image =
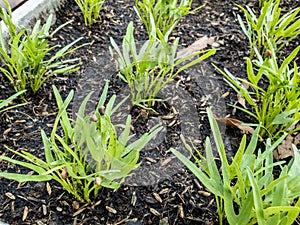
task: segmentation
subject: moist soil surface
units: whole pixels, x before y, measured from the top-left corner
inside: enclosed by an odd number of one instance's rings
[[[21,184],[0,177],[0,220],[9,224],[126,224],[130,225],[149,224],[219,224],[215,198],[196,178],[190,171],[176,161],[168,149],[172,147],[184,151],[183,147],[179,140],[179,134],[192,139],[198,149],[204,153],[204,141],[211,133],[205,110],[210,105],[218,118],[228,116],[247,122],[255,122],[243,113],[235,111],[226,104],[237,104],[237,96],[223,80],[223,76],[213,71],[212,63],[221,68],[227,68],[238,77],[246,77],[244,59],[249,53],[248,41],[242,32],[237,21],[237,14],[241,14],[235,3],[258,10],[257,1],[246,1],[242,0],[232,1],[203,1],[194,1],[193,8],[204,4],[203,8],[184,17],[171,36],[180,37],[179,48],[183,49],[205,35],[214,38],[214,42],[209,44],[208,48],[218,48],[217,54],[176,78],[160,95],[162,98],[168,96],[169,101],[154,104],[157,113],[149,112],[133,106],[122,111],[116,121],[124,121],[124,114],[130,113],[133,118],[134,133],[138,136],[158,122],[162,122],[164,130],[141,154],[141,167],[116,191],[103,188],[91,204],[80,203],[53,181],[37,183],[31,182]],[[24,150],[44,159],[42,142],[40,133],[43,129],[49,137],[58,110],[51,86],[56,85],[64,99],[72,89],[76,92],[75,99],[70,107],[70,114],[74,114],[81,100],[91,91],[95,92],[94,98],[97,99],[106,79],[110,80],[109,95],[116,94],[121,98],[126,95],[125,85],[116,78],[116,67],[110,62],[111,58],[108,50],[110,36],[120,45],[128,23],[133,20],[135,28],[135,39],[141,42],[146,39],[146,31],[133,9],[134,1],[125,0],[119,1],[106,0],[101,12],[101,20],[90,28],[85,27],[80,11],[73,1],[69,1],[57,11],[55,23],[53,29],[70,20],[74,21],[66,26],[50,40],[53,45],[65,46],[78,38],[84,37],[78,44],[90,43],[72,54],[71,57],[80,57],[82,61],[81,69],[77,72],[51,77],[35,95],[27,93],[28,105],[0,114],[0,154],[16,158],[5,146],[19,151]],[[220,124],[229,157],[233,155],[242,135],[240,130],[225,127]],[[5,99],[13,94],[14,90],[4,76],[0,76],[0,99]],[[0,160],[0,172],[31,173],[26,169]],[[282,1],[283,12],[299,6],[300,1]],[[286,54],[300,43],[294,40],[287,48]],[[13,103],[21,103],[19,99]]]

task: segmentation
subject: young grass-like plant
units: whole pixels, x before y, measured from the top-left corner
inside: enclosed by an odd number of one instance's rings
[[[37,22],[31,32],[27,28],[22,28],[18,33],[17,29],[12,20],[12,13],[9,5],[5,0],[7,7],[7,11],[3,8],[0,9],[0,17],[3,21],[8,29],[8,33],[10,37],[7,44],[2,34],[0,36],[0,60],[3,65],[0,70],[8,79],[16,91],[17,92],[24,90],[29,86],[28,89],[31,89],[35,94],[44,82],[50,77],[54,75],[78,70],[80,65],[80,58],[68,59],[62,59],[67,55],[81,47],[81,46],[73,48],[72,47],[83,38],[80,38],[60,49],[55,53],[52,52],[60,46],[49,47],[49,39],[58,31],[68,23],[62,25],[51,33],[49,33],[53,15],[50,15],[46,23],[40,28],[40,21]],[[2,33],[2,28],[0,24],[0,32]]]
[[[156,97],[159,91],[168,83],[181,72],[215,54],[216,50],[214,49],[203,51],[199,51],[180,58],[176,57],[179,38],[177,38],[171,43],[164,41],[162,34],[158,31],[159,40],[155,38],[155,35],[150,35],[149,39],[143,44],[137,53],[137,45],[133,36],[134,29],[132,21],[127,27],[127,31],[122,44],[122,51],[111,37],[111,42],[113,49],[109,48],[113,56],[117,55],[116,59],[119,69],[119,77],[128,84],[131,92],[131,96],[133,105],[137,105],[143,107],[143,103],[147,103],[151,107],[152,102],[159,100]]]
[[[26,93],[26,90],[22,90],[24,91],[21,91],[17,93],[16,93],[8,98],[4,100],[0,100],[0,113],[1,113],[8,110],[18,107],[22,106],[28,103],[23,103],[15,105],[12,105],[8,106],[9,102],[10,103],[20,95],[22,95],[25,91]]]
[[[259,7],[262,7],[264,3],[266,0],[258,0]]]
[[[300,45],[282,62],[282,65],[278,65],[276,54],[274,49],[269,49],[270,53],[270,58],[263,58],[257,50],[256,53],[258,59],[252,62],[250,58],[246,58],[247,74],[248,80],[243,79],[236,77],[226,69],[223,71],[217,68],[218,71],[226,77],[226,82],[254,109],[253,113],[251,109],[247,109],[237,106],[233,106],[245,112],[256,119],[258,123],[261,123],[262,127],[260,134],[263,137],[268,137],[275,141],[286,132],[293,133],[298,130],[295,125],[300,121],[300,107],[299,103],[300,95],[300,76],[298,67],[295,62],[291,65],[300,50]],[[267,87],[262,87],[260,81],[267,78]],[[248,89],[242,84],[247,83],[250,87]]]
[[[243,31],[249,40],[250,44],[250,56],[251,60],[254,57],[255,51],[254,49],[257,48],[259,53],[264,56],[269,47],[269,41],[272,45],[272,48],[274,48],[276,53],[280,51],[288,42],[298,37],[300,33],[300,21],[299,17],[300,7],[295,9],[291,10],[283,15],[281,15],[280,0],[271,0],[267,1],[261,1],[262,7],[258,18],[253,11],[247,6],[245,8],[239,5],[238,6],[244,13],[246,20],[244,23],[242,19],[238,14],[238,20]]]
[[[80,202],[91,202],[91,198],[96,196],[101,188],[104,187],[115,189],[119,188],[124,179],[138,166],[139,152],[162,128],[159,124],[154,127],[147,133],[143,135],[132,143],[128,144],[128,141],[133,137],[130,135],[131,117],[128,116],[122,133],[117,135],[116,128],[111,122],[110,117],[123,102],[114,107],[116,96],[112,96],[108,102],[104,111],[108,87],[108,83],[106,83],[95,112],[94,116],[84,116],[85,109],[91,94],[86,97],[82,103],[78,111],[76,120],[74,121],[68,117],[67,108],[72,99],[74,93],[72,90],[64,101],[63,101],[57,89],[53,87],[54,92],[59,109],[50,138],[48,138],[44,131],[41,132],[45,154],[45,160],[39,158],[25,151],[20,152],[10,149],[9,150],[29,162],[24,162],[4,156],[0,156],[0,159],[5,160],[11,163],[26,167],[37,173],[33,175],[10,173],[0,173],[0,177],[15,180],[19,182],[36,181],[36,182],[45,181],[53,179],[62,185],[66,190],[77,198]],[[62,130],[58,129],[60,124]]]
[[[229,224],[247,225],[252,224],[266,225],[271,224],[280,224],[291,225],[296,219],[300,212],[300,178],[298,174],[299,170],[300,158],[299,150],[294,145],[294,159],[287,165],[283,165],[285,161],[273,162],[273,151],[285,137],[285,134],[277,141],[272,144],[270,138],[266,142],[266,146],[263,152],[259,151],[255,154],[257,150],[258,134],[259,128],[257,128],[252,136],[250,141],[247,146],[246,139],[246,135],[243,136],[239,148],[230,164],[227,158],[224,144],[216,121],[210,108],[208,108],[207,112],[214,139],[216,150],[221,162],[221,168],[218,168],[214,158],[211,141],[209,137],[206,138],[205,147],[206,145],[206,158],[196,149],[194,149],[196,153],[193,156],[196,162],[192,162],[179,152],[174,149],[172,151],[194,174],[205,187],[215,195],[219,217],[219,224],[223,224],[225,218]],[[280,167],[281,171],[278,178],[274,178],[273,174],[275,166]],[[182,137],[183,141],[188,150],[193,154],[193,150]]]
[[[167,39],[175,28],[183,16],[187,15],[191,12],[191,8],[192,0],[171,0],[167,1],[163,0],[136,0],[134,9],[146,28],[149,35],[149,37],[153,29],[159,29],[163,35]],[[202,7],[198,7],[197,9],[192,11],[195,11]]]
[[[98,20],[103,3],[104,5],[105,0],[75,0],[76,3],[79,7],[82,13],[84,18],[84,22],[86,26],[90,27]]]

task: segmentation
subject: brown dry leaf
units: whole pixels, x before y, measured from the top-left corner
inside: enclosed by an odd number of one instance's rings
[[[254,133],[254,129],[252,127],[244,125],[242,125],[243,123],[242,121],[232,118],[216,118],[217,121],[223,123],[224,123],[228,126],[240,129],[241,130],[245,133],[248,134],[248,133],[252,134]]]
[[[105,13],[105,17],[109,19],[113,18],[114,17],[114,13],[107,13],[106,15]]]
[[[64,167],[61,173],[61,177],[64,179],[66,179],[68,176],[67,168],[65,167]]]
[[[78,210],[80,207],[80,203],[77,201],[73,201],[72,204],[72,208],[76,210]]]
[[[294,146],[299,146],[300,144],[300,132],[295,132],[295,133],[288,135],[287,136],[277,148],[274,152],[274,156],[276,160],[284,159],[290,157],[292,157],[294,152],[292,148],[292,144],[296,145]],[[300,128],[300,124],[295,125],[297,126],[292,126],[289,130],[289,131],[295,129]]]
[[[194,53],[198,51],[204,50],[208,45],[213,45],[214,41],[214,37],[209,37],[209,38],[206,36],[204,36],[202,37],[186,48],[181,50],[177,53],[177,58],[182,58]]]
[[[278,146],[276,151],[274,151],[274,156],[276,160],[279,160],[294,156],[293,155],[293,152],[292,145],[294,141],[294,138],[290,135],[288,135],[285,140],[283,140],[281,144]]]
[[[247,109],[246,104],[246,103],[245,99],[238,94],[237,95],[238,103],[242,105],[245,109]]]
[[[297,147],[300,143],[300,131],[294,138],[294,143]]]
[[[243,81],[242,84],[246,89],[249,89],[250,86],[247,82]]]

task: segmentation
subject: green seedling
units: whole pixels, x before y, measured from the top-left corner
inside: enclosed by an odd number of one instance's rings
[[[243,31],[247,37],[249,41],[250,45],[250,57],[251,59],[255,57],[255,47],[261,55],[265,56],[269,47],[269,42],[271,43],[272,47],[275,51],[277,53],[289,42],[294,39],[297,38],[300,33],[300,21],[299,17],[300,7],[290,10],[286,13],[282,15],[280,6],[280,0],[271,0],[267,1],[259,1],[262,6],[260,13],[258,17],[255,15],[254,11],[247,6],[245,8],[239,5],[238,6],[243,12],[246,18],[245,23],[238,14],[238,20]]]
[[[178,75],[183,71],[193,66],[214,54],[217,51],[214,49],[202,51],[198,51],[187,55],[180,58],[176,57],[179,39],[177,37],[172,44],[165,41],[162,34],[157,30],[159,37],[162,37],[159,40],[154,37],[157,35],[150,35],[150,39],[145,42],[140,49],[138,53],[137,46],[133,33],[134,29],[132,21],[127,27],[127,31],[122,44],[122,51],[111,37],[111,44],[114,49],[110,48],[111,55],[116,57],[117,65],[120,70],[119,73],[119,77],[128,84],[131,94],[132,104],[145,108],[144,103],[150,107],[154,101],[161,101],[161,99],[157,99],[156,97],[160,90],[164,87]]]
[[[16,93],[8,98],[4,100],[0,100],[0,113],[1,113],[8,110],[18,107],[22,106],[27,104],[28,103],[23,103],[15,105],[8,106],[9,102],[10,103],[20,95],[22,95],[25,91],[26,93],[26,90],[22,90],[24,91],[21,91],[17,93]]]
[[[299,102],[300,96],[300,76],[298,67],[295,62],[291,65],[300,50],[300,46],[293,50],[289,56],[279,65],[276,56],[275,50],[270,48],[270,57],[265,58],[256,50],[257,59],[252,62],[250,58],[246,58],[247,74],[248,79],[242,79],[235,76],[226,69],[223,71],[217,68],[218,71],[224,76],[226,81],[251,107],[251,109],[246,109],[235,105],[235,107],[245,112],[255,119],[259,123],[263,126],[259,134],[263,137],[268,137],[275,141],[279,138],[286,132],[293,133],[299,130],[295,126],[300,120]],[[262,79],[267,79],[268,83],[267,87],[264,88],[260,86]],[[242,83],[250,85],[247,89]]]
[[[183,163],[215,197],[219,216],[219,224],[223,224],[225,219],[230,224],[248,225],[253,224],[263,225],[274,224],[280,224],[291,225],[296,219],[300,211],[300,177],[298,176],[300,160],[299,150],[293,145],[294,154],[294,158],[288,165],[284,165],[285,161],[273,162],[273,151],[284,139],[286,134],[272,144],[270,139],[267,140],[263,153],[260,149],[255,155],[257,148],[259,126],[255,131],[251,138],[250,142],[246,144],[246,135],[243,136],[237,151],[230,164],[227,158],[226,151],[219,128],[210,108],[208,108],[207,112],[214,139],[214,143],[216,147],[216,151],[212,151],[213,146],[209,137],[206,138],[205,147],[205,157],[195,148],[195,156],[192,149],[186,142],[183,137],[182,139],[186,147],[193,155],[195,163],[192,162],[179,152],[174,149],[170,149]],[[280,167],[281,171],[278,177],[274,178],[273,172],[275,166]],[[221,164],[221,169],[217,166],[213,152],[217,152],[217,156],[220,160]]]
[[[84,22],[86,26],[90,27],[98,20],[103,3],[104,5],[105,0],[75,0],[76,3],[79,7],[82,13],[84,18]]]
[[[39,19],[30,33],[29,29],[23,28],[18,31],[12,20],[12,13],[8,2],[4,0],[7,6],[7,11],[3,8],[0,9],[0,16],[8,30],[9,37],[8,44],[1,34],[0,37],[0,60],[3,65],[0,70],[7,78],[17,92],[27,89],[27,87],[35,93],[36,93],[45,81],[51,76],[59,74],[78,70],[81,63],[79,58],[69,59],[64,59],[64,57],[70,54],[82,46],[71,48],[83,38],[80,38],[55,52],[53,51],[59,47],[59,46],[50,47],[49,41],[59,30],[70,22],[67,23],[60,26],[50,34],[50,28],[52,21],[52,15],[50,15],[45,24],[41,27]],[[2,27],[0,25],[0,31],[2,35]]]
[[[78,111],[76,120],[74,122],[68,115],[67,108],[73,97],[74,93],[72,90],[64,101],[63,101],[57,89],[53,86],[54,92],[59,109],[50,138],[42,129],[41,133],[44,146],[45,159],[41,159],[34,155],[25,151],[17,151],[7,148],[12,152],[28,162],[21,161],[5,156],[0,156],[0,159],[25,167],[37,173],[32,175],[0,172],[0,177],[2,177],[20,182],[24,182],[33,181],[38,182],[47,181],[53,179],[62,185],[64,188],[81,202],[91,202],[94,197],[98,195],[99,190],[104,187],[116,190],[130,173],[141,164],[138,162],[140,150],[162,129],[159,124],[130,144],[127,142],[134,136],[130,134],[131,119],[128,115],[122,134],[118,135],[115,127],[112,123],[110,118],[117,109],[126,99],[116,106],[114,104],[116,97],[115,95],[110,98],[104,110],[104,106],[106,101],[108,86],[108,81],[105,86],[93,116],[85,116],[85,109],[90,97],[92,93],[87,96],[82,103]]]
[[[201,8],[201,6],[192,11],[191,12],[191,8],[192,0],[172,0],[168,1],[162,0],[136,0],[134,9],[146,28],[149,35],[151,34],[153,29],[159,29],[165,38],[168,39],[172,32],[180,21],[182,17]]]

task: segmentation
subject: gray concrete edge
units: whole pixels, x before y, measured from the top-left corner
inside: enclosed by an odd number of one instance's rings
[[[51,14],[55,14],[55,10],[60,6],[67,0],[29,0],[15,10],[13,11],[12,16],[13,21],[16,26],[20,29],[25,27],[30,30],[34,25],[38,19],[42,19],[46,20],[49,16]],[[5,39],[9,38],[8,37],[8,34],[7,29],[2,20],[1,22],[2,30],[2,34]],[[54,23],[55,21],[55,16],[54,17],[52,22]]]

